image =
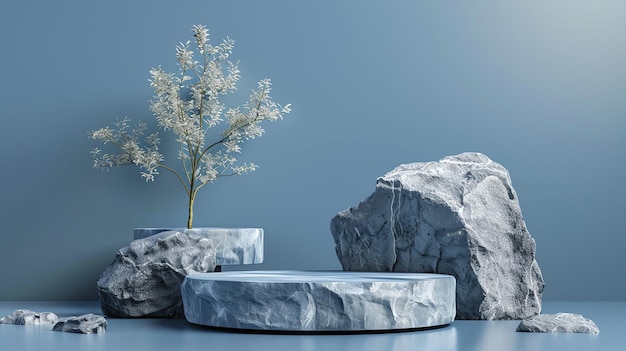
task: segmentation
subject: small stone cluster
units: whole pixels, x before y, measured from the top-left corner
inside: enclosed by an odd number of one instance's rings
[[[91,314],[85,314],[85,315],[60,318],[55,314],[51,312],[36,312],[26,309],[20,309],[0,319],[0,324],[31,325],[53,325],[52,330],[57,331],[69,332],[86,334],[101,333],[105,333],[107,326],[107,321],[103,316]]]

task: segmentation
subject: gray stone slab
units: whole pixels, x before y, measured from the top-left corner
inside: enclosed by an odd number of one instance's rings
[[[599,329],[595,323],[579,314],[569,313],[558,313],[556,314],[541,314],[521,321],[517,328],[517,332],[561,333],[582,333],[597,334],[599,333]]]
[[[455,278],[448,275],[408,273],[323,272],[283,271],[253,271],[249,272],[226,272],[206,274],[191,274],[186,277],[181,288],[186,319],[191,323],[214,327],[275,331],[313,332],[346,331],[350,332],[402,330],[438,326],[451,323],[455,316]]]
[[[134,239],[142,239],[162,232],[169,231],[188,233],[205,237],[213,241],[216,253],[216,265],[220,266],[224,265],[263,264],[264,254],[264,232],[262,228],[217,228],[203,227],[190,229],[184,228],[136,228],[134,231]]]

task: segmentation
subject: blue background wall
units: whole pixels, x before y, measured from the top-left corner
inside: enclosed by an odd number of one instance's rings
[[[89,150],[99,144],[87,139],[87,132],[125,116],[152,122],[147,102],[151,96],[148,70],[159,65],[175,70],[174,45],[189,38],[192,24],[207,24],[215,41],[229,36],[237,41],[233,58],[242,62],[238,99],[245,100],[258,79],[272,77],[276,101],[293,103],[293,112],[284,121],[267,126],[267,135],[248,144],[241,159],[258,163],[262,168],[249,175],[221,180],[199,195],[195,226],[260,226],[266,229],[266,263],[253,269],[340,269],[329,229],[330,217],[367,197],[374,189],[375,179],[401,163],[435,160],[464,151],[480,151],[509,169],[530,231],[538,244],[538,260],[546,281],[545,300],[613,300],[626,298],[626,282],[621,278],[626,267],[624,222],[626,127],[626,3],[622,1],[481,2],[423,1],[27,1],[0,4],[0,114],[2,121],[0,128],[0,300],[57,300],[96,299],[95,282],[118,248],[130,242],[133,227],[185,225],[185,196],[173,176],[164,173],[154,184],[143,181],[136,168],[126,167],[104,172],[93,168]]]

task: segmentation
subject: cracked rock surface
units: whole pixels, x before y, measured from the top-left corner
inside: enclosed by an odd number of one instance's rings
[[[579,314],[567,313],[559,313],[555,314],[543,314],[537,315],[525,320],[521,321],[517,328],[516,332],[530,332],[553,333],[586,333],[595,334],[599,333],[599,329],[595,323]]]
[[[336,246],[336,252],[344,270],[353,271],[382,271],[436,273],[453,275],[457,282],[457,319],[525,319],[541,312],[541,296],[544,284],[540,269],[535,259],[535,243],[525,225],[516,193],[512,186],[508,170],[481,153],[465,153],[446,157],[436,162],[423,162],[401,165],[377,180],[375,192],[356,206],[341,212],[331,220],[331,230]]]
[[[215,245],[209,238],[185,232],[167,231],[142,239],[135,240],[119,250],[114,261],[105,269],[97,283],[102,311],[107,317],[142,317],[183,318],[184,315],[180,290],[181,284],[187,274],[213,272],[216,265]]]

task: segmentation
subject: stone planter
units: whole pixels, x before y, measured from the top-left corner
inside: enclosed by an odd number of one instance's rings
[[[142,239],[150,236],[168,231],[173,231],[199,235],[213,240],[216,246],[216,267],[219,272],[219,266],[227,265],[259,264],[263,262],[263,256],[264,232],[262,228],[228,228],[207,227],[189,228],[134,228],[134,240]]]

